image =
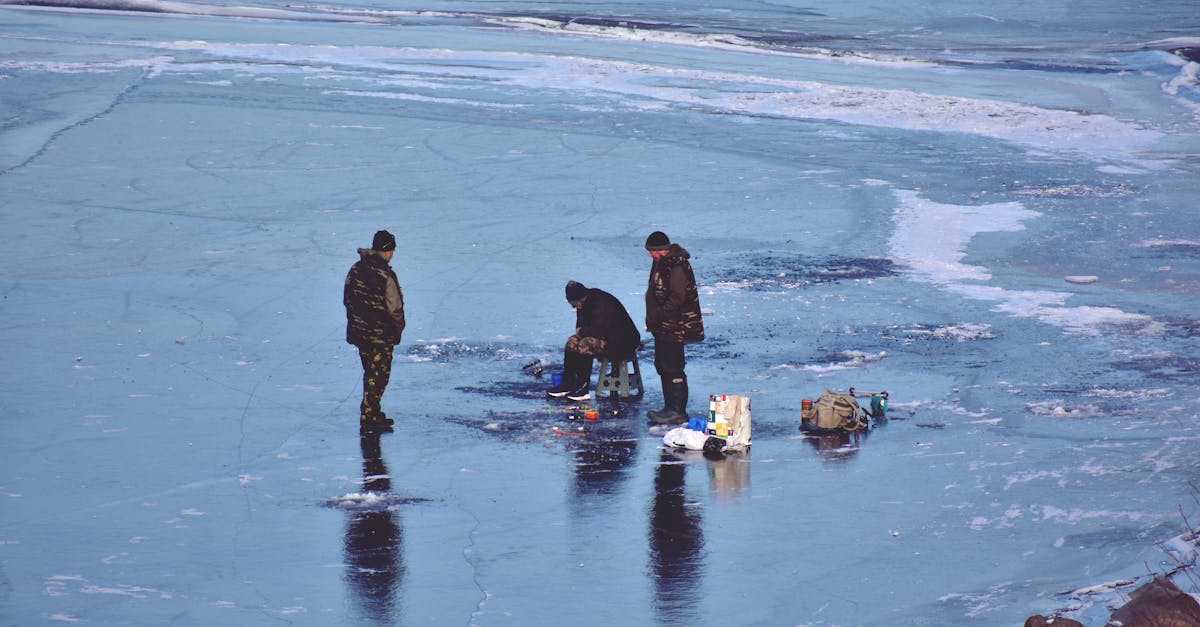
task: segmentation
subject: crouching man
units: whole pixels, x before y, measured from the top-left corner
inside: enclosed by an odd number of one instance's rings
[[[613,362],[631,359],[641,342],[640,333],[625,308],[616,297],[600,289],[589,288],[575,281],[568,281],[565,290],[567,300],[576,311],[576,332],[567,341],[564,353],[562,382],[546,392],[549,397],[582,401],[590,399],[590,385],[593,358],[606,357]]]

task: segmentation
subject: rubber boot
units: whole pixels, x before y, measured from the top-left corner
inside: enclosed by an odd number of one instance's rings
[[[671,377],[663,376],[661,378],[664,400],[664,409],[656,411],[652,410],[646,413],[650,420],[658,424],[680,424],[688,422],[688,416],[686,412],[686,407],[688,392],[686,377]]]
[[[664,402],[664,408],[657,410],[648,410],[647,415],[650,420],[656,421],[658,416],[669,412],[671,405],[669,401],[669,390],[671,378],[669,377],[660,375],[661,386]]]
[[[689,390],[686,376],[682,376],[679,384],[676,411],[683,416],[683,422],[687,422],[689,420],[688,413],[686,408],[689,397]]]

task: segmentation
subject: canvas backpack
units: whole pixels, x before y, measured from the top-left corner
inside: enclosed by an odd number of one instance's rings
[[[854,396],[836,392],[826,389],[814,405],[814,417],[812,421],[815,426],[825,429],[843,429],[849,431],[853,431],[864,428],[868,425],[867,417],[863,412]]]

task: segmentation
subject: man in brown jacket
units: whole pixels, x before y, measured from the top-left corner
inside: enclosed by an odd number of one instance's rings
[[[690,264],[688,251],[673,242],[662,231],[655,231],[646,239],[645,248],[653,260],[646,293],[646,328],[655,337],[655,366],[661,380],[665,407],[657,411],[651,410],[647,414],[652,421],[662,424],[676,424],[688,422],[687,412],[688,388],[685,370],[684,344],[702,341],[705,337],[696,281]]]
[[[363,368],[363,396],[360,408],[360,428],[365,431],[378,430],[390,430],[393,423],[381,409],[381,399],[390,379],[394,346],[399,344],[406,324],[403,297],[396,275],[390,265],[396,246],[395,237],[384,229],[375,233],[371,249],[358,248],[360,260],[353,265],[346,278],[343,299],[347,317],[346,341],[357,347]]]

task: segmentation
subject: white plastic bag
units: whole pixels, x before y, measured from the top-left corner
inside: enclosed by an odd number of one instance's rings
[[[686,426],[682,426],[673,428],[666,433],[663,438],[664,445],[673,448],[682,448],[700,451],[704,449],[704,443],[709,437],[706,433],[687,428]]]

